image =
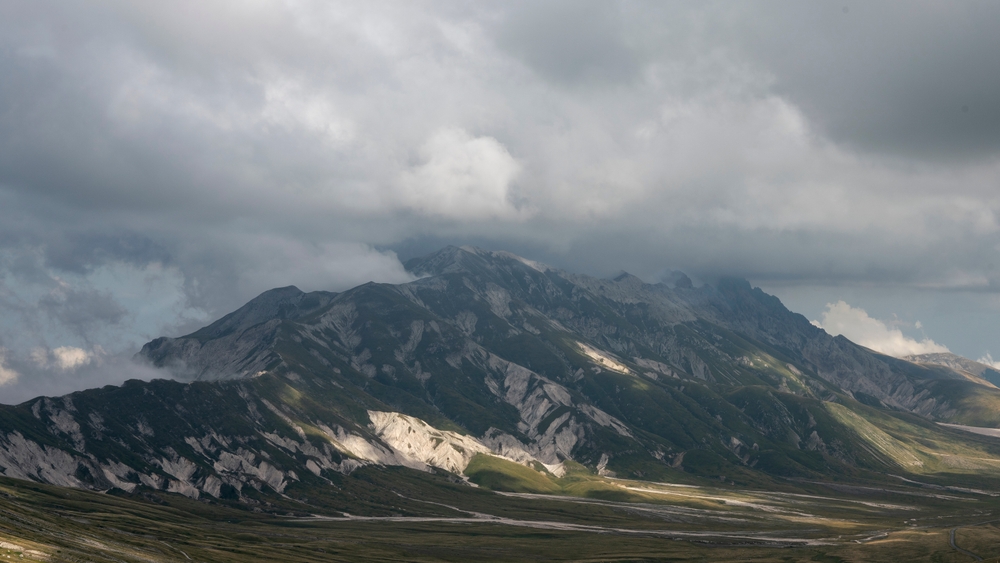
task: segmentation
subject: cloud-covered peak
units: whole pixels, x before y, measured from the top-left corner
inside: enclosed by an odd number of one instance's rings
[[[116,1],[55,6],[47,2],[0,2],[0,344],[24,380],[33,348],[101,346],[112,355],[147,338],[190,330],[237,307],[266,289],[294,284],[306,290],[341,290],[372,280],[398,283],[410,279],[394,252],[414,257],[451,244],[503,249],[568,270],[603,276],[625,269],[646,280],[677,268],[700,280],[732,275],[767,284],[926,288],[940,299],[949,292],[975,292],[982,312],[1000,291],[1000,202],[995,195],[1000,169],[1000,114],[995,103],[998,4],[914,5],[903,13],[892,4],[769,3],[555,2],[453,3],[390,2],[144,3]],[[998,343],[976,342],[977,355]],[[975,334],[999,334],[991,324]]]

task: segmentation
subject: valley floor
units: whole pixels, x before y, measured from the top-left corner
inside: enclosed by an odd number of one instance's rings
[[[943,493],[896,485],[848,490],[834,484],[810,484],[808,492],[747,491],[722,487],[666,485],[623,481],[608,481],[630,496],[624,500],[477,491],[466,499],[458,495],[454,505],[419,499],[434,510],[427,515],[358,516],[340,513],[314,516],[265,514],[168,495],[114,496],[0,478],[0,559],[83,561],[484,561],[942,561],[1000,560],[1000,498],[982,494]]]

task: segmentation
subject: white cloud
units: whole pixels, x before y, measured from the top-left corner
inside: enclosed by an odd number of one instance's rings
[[[98,364],[106,354],[103,348],[98,345],[89,351],[79,347],[71,346],[61,346],[50,350],[43,347],[35,347],[29,355],[30,360],[39,368],[45,369],[52,368],[64,371],[74,370],[93,363]]]
[[[834,304],[828,303],[822,315],[822,321],[813,321],[813,324],[825,330],[832,335],[842,335],[856,343],[881,353],[897,357],[919,354],[949,352],[948,348],[928,338],[919,341],[904,335],[899,328],[891,328],[883,321],[870,317],[864,309],[852,307],[842,300]]]
[[[492,218],[515,219],[522,214],[510,201],[509,187],[522,168],[500,142],[491,137],[474,137],[461,128],[446,128],[435,131],[419,151],[425,163],[402,173],[400,181],[402,201],[411,208],[427,214],[462,220]]]
[[[265,104],[260,116],[266,124],[292,131],[299,128],[323,135],[336,147],[351,141],[355,134],[354,125],[351,121],[338,115],[329,100],[320,93],[305,93],[300,85],[284,81],[265,85]]]
[[[59,368],[64,370],[73,369],[91,362],[92,354],[80,348],[68,346],[63,346],[52,349],[52,356],[54,357],[55,363]]]
[[[6,366],[6,350],[0,347],[0,386],[2,386],[16,382],[19,376],[19,373]]]
[[[249,283],[232,288],[241,296],[242,301],[230,303],[233,308],[243,305],[244,301],[268,289],[290,285],[294,285],[305,291],[323,290],[341,291],[372,281],[379,283],[404,283],[414,280],[413,276],[406,272],[395,253],[377,250],[368,245],[353,243],[333,243],[311,244],[289,237],[281,237],[262,234],[240,234],[240,242],[246,247],[242,254],[237,254],[236,265],[242,269],[243,278]],[[226,313],[230,311],[222,310],[217,313]]]
[[[988,351],[986,354],[978,359],[977,362],[984,364],[1000,371],[1000,361],[994,360],[991,354]]]

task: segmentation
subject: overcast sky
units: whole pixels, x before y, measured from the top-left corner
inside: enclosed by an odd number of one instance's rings
[[[123,361],[154,336],[188,333],[274,286],[342,290],[367,281],[402,282],[410,279],[398,261],[452,243],[505,249],[573,271],[605,276],[626,270],[652,282],[675,268],[703,281],[725,274],[746,277],[820,325],[895,355],[947,349],[974,359],[1000,353],[1000,33],[1000,2],[430,2],[187,1],[183,2],[0,0],[0,384],[0,403],[153,375]]]

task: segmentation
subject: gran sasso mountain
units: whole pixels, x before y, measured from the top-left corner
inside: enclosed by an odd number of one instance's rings
[[[138,381],[0,408],[0,471],[9,476],[95,490],[162,491],[256,507],[325,507],[354,512],[417,511],[411,497],[369,479],[350,479],[360,468],[411,483],[424,471],[455,475],[496,488],[534,482],[523,470],[548,483],[571,470],[638,479],[684,482],[705,478],[746,485],[814,479],[867,480],[890,474],[916,476],[940,485],[995,478],[996,467],[981,461],[1000,455],[989,439],[938,426],[937,422],[996,427],[1000,421],[1000,390],[962,366],[894,359],[829,335],[744,280],[726,279],[698,288],[681,275],[671,284],[647,284],[625,273],[609,281],[565,272],[506,253],[451,247],[405,264],[417,281],[399,285],[369,283],[341,293],[304,293],[293,287],[269,290],[235,312],[186,337],[157,339],[144,346],[137,358],[172,372],[179,380]]]

